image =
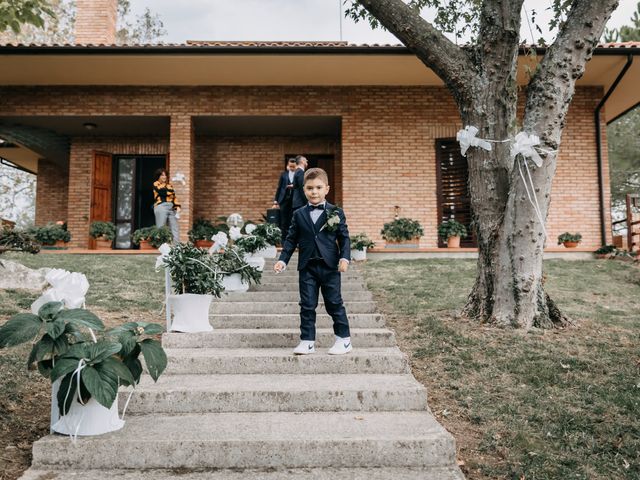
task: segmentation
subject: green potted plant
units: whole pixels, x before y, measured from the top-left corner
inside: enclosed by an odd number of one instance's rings
[[[139,229],[133,232],[132,241],[134,244],[139,245],[141,250],[153,250],[159,248],[164,243],[170,243],[172,239],[171,232],[167,226],[159,227],[152,226]]]
[[[212,237],[219,231],[218,227],[214,226],[212,222],[203,218],[198,218],[193,224],[191,230],[189,230],[188,235],[189,240],[196,246],[200,248],[210,248],[213,244]]]
[[[162,257],[163,265],[169,271],[173,293],[168,299],[168,304],[172,314],[171,330],[182,332],[200,332],[211,331],[212,327],[209,321],[209,308],[214,295],[219,298],[223,289],[222,282],[222,272],[212,256],[207,251],[189,243],[177,243]]]
[[[73,435],[96,435],[120,429],[124,424],[118,414],[117,398],[119,386],[136,386],[143,371],[138,356],[143,355],[147,369],[155,381],[166,368],[167,359],[160,342],[151,337],[162,332],[162,327],[156,324],[142,323],[131,323],[107,332],[101,320],[87,309],[65,309],[62,302],[47,302],[35,313],[19,313],[10,318],[0,329],[0,348],[34,342],[27,361],[28,368],[37,367],[40,374],[52,382],[52,410],[51,427],[53,431]],[[97,338],[94,332],[102,333],[101,338]]]
[[[423,228],[418,221],[407,218],[396,218],[391,222],[385,223],[381,232],[383,238],[386,242],[385,248],[417,248],[419,240],[424,234]]]
[[[32,234],[25,231],[21,231],[5,226],[0,229],[0,254],[7,251],[20,251],[35,254],[40,251],[40,246]]]
[[[366,260],[367,249],[375,247],[375,243],[369,239],[366,233],[360,233],[355,235],[350,238],[351,254],[352,260],[357,261],[362,261]]]
[[[49,222],[48,224],[38,227],[32,227],[28,232],[33,235],[37,242],[46,248],[65,248],[65,244],[71,240],[71,233],[68,231],[64,222],[56,222],[58,223]]]
[[[224,251],[213,255],[213,259],[223,276],[222,283],[226,292],[232,291],[243,292],[247,291],[251,283],[259,284],[261,279],[261,272],[256,268],[248,264],[244,257],[246,253],[236,245],[231,246],[227,246]]]
[[[116,236],[116,227],[114,223],[106,221],[93,221],[90,226],[89,231],[90,236],[95,239],[95,248],[98,250],[111,250],[112,243]]]
[[[573,234],[568,232],[566,232],[558,236],[558,245],[563,244],[567,248],[576,248],[581,241],[581,234],[577,233]]]
[[[448,219],[441,223],[438,228],[438,236],[447,241],[447,248],[460,248],[460,239],[467,236],[467,230],[465,226],[454,219]]]
[[[249,265],[256,268],[260,271],[263,271],[265,263],[265,257],[258,254],[263,250],[269,246],[265,238],[254,234],[250,234],[242,237],[235,242],[236,245],[245,252],[244,259]]]
[[[260,249],[256,254],[265,258],[276,258],[277,252],[276,245],[282,242],[282,233],[280,229],[277,225],[270,223],[261,223],[256,226],[252,233],[254,235],[264,238],[267,244],[264,248]]]
[[[611,258],[611,257],[615,256],[617,249],[614,245],[606,245],[597,249],[594,253],[596,257],[596,258],[601,259]]]

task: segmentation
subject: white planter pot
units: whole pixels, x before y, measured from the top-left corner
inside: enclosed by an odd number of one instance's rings
[[[209,321],[209,309],[213,297],[211,295],[189,294],[183,294],[179,295],[169,295],[168,302],[173,317],[171,325],[171,331],[175,331],[192,333],[212,331],[213,329]]]
[[[247,254],[244,256],[244,260],[251,266],[255,268],[259,271],[261,272],[264,270],[265,262],[265,258],[260,256],[254,256]]]
[[[243,282],[240,273],[233,273],[235,274],[227,275],[223,276],[222,283],[226,292],[246,292],[249,288],[249,282]]]
[[[255,252],[254,256],[259,256],[265,258],[276,258],[277,256],[277,248],[272,245],[265,248],[261,249],[256,252]]]
[[[67,414],[63,416],[59,415],[57,396],[60,386],[61,378],[52,384],[51,430],[61,434],[82,436],[99,435],[121,429],[125,423],[119,416],[118,411],[118,400],[114,401],[113,405],[108,409],[98,403],[95,399],[91,398],[87,403],[83,405],[79,403],[76,395]]]
[[[367,252],[366,248],[359,250],[352,250],[351,253],[352,260],[357,261],[362,261],[366,260],[366,256]]]

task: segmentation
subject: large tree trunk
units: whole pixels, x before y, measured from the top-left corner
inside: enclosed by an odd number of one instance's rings
[[[472,211],[479,250],[476,281],[464,311],[469,316],[497,326],[522,328],[563,326],[568,321],[546,293],[543,284],[543,251],[545,243],[544,227],[550,203],[552,180],[555,174],[557,153],[567,111],[575,89],[575,81],[581,76],[608,19],[617,6],[619,0],[573,0],[569,14],[552,46],[547,51],[528,87],[522,131],[540,136],[542,149],[550,153],[541,155],[545,162],[540,169],[524,158],[511,159],[509,143],[495,143],[491,152],[471,147],[467,153]],[[480,138],[496,140],[513,139],[517,131],[517,84],[516,79],[522,0],[484,0],[481,5],[478,41],[474,48],[461,49],[453,44],[440,32],[401,0],[355,0],[393,33],[444,81],[456,100],[464,125],[478,126]],[[528,162],[542,221],[538,217],[525,187],[528,174],[524,162]]]

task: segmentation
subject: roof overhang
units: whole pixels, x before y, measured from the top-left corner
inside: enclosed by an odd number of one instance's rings
[[[405,47],[392,46],[302,47],[232,47],[181,45],[174,46],[4,46],[0,47],[0,85],[13,86],[55,85],[230,86],[443,86],[442,80]],[[582,78],[577,82],[577,86],[601,86],[607,91],[627,61],[627,57],[640,55],[640,47],[621,48],[597,48]],[[635,61],[606,104],[607,119],[611,120],[640,102],[640,63]],[[542,57],[545,50],[540,48],[537,57],[533,58],[521,52],[517,82],[522,85],[527,83],[528,73]]]

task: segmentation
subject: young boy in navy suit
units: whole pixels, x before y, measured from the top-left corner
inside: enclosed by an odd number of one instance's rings
[[[284,242],[282,252],[274,268],[277,274],[284,270],[295,249],[299,247],[298,269],[299,273],[301,340],[293,353],[300,355],[315,353],[316,313],[319,291],[322,291],[326,310],[333,320],[333,329],[336,337],[335,342],[328,353],[334,355],[346,354],[352,351],[349,326],[346,312],[341,295],[341,274],[347,271],[350,260],[350,242],[348,229],[343,211],[325,200],[329,191],[328,178],[324,169],[312,168],[304,173],[304,193],[308,201],[307,205],[298,209],[294,212],[288,234]]]

